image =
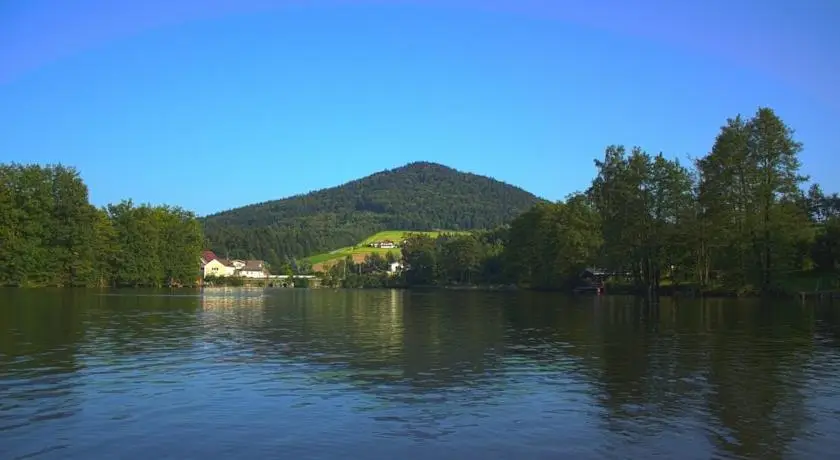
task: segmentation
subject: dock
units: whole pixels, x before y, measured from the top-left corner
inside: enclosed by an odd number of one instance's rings
[[[574,288],[572,292],[575,294],[589,294],[602,295],[604,290],[603,286],[591,285],[586,286],[579,286]]]

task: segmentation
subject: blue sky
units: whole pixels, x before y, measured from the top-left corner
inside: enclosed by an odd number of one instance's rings
[[[804,143],[803,170],[830,191],[840,190],[836,155],[840,144],[840,51],[840,1],[743,1],[664,2],[505,0],[281,1],[251,0],[116,1],[6,0],[0,8],[0,162],[62,163],[78,167],[97,206],[129,197],[139,202],[176,204],[204,214],[335,185],[413,161],[432,161],[504,180],[552,200],[586,187],[594,174],[593,162],[609,143],[635,145],[671,156],[704,155],[727,117],[753,113],[759,105],[772,106]]]

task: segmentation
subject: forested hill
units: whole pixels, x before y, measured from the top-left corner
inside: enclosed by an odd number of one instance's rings
[[[202,219],[211,249],[222,256],[264,259],[275,266],[290,258],[296,258],[353,244],[372,233],[388,229],[415,230],[491,228],[507,223],[541,200],[525,190],[488,177],[462,172],[436,163],[416,162],[398,168],[377,173],[342,185],[284,199],[251,205],[208,216]]]

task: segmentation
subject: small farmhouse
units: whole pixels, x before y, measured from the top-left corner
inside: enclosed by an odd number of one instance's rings
[[[203,276],[205,277],[214,276],[219,277],[234,276],[236,269],[231,260],[215,258],[204,264],[203,271]]]
[[[217,259],[217,256],[213,252],[209,250],[202,251],[199,261],[199,270],[202,275],[204,274],[204,267],[211,261]]]
[[[240,260],[236,259],[232,260],[219,258],[210,251],[203,251],[200,261],[201,272],[204,277],[212,276],[219,277],[227,277],[231,276],[249,278],[268,278],[270,275],[265,262],[261,260]]]
[[[380,248],[385,249],[389,249],[398,248],[397,244],[390,240],[385,240],[381,241],[378,241],[370,243],[370,247]]]
[[[241,267],[238,268],[236,273],[241,277],[250,278],[268,278],[270,274],[263,260],[246,260]],[[241,262],[240,260],[235,262]]]
[[[204,250],[206,251],[203,251],[201,257],[200,256],[201,262],[202,264],[206,264],[210,261],[218,258],[213,251],[208,250]]]
[[[391,275],[395,275],[402,271],[404,268],[404,266],[402,262],[396,261],[398,262],[393,262],[389,264],[388,273]]]

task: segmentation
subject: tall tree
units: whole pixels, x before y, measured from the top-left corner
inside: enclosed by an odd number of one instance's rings
[[[745,120],[740,117],[728,120],[718,136],[711,153],[697,163],[702,180],[700,199],[707,211],[706,216],[715,228],[720,230],[716,243],[722,255],[719,265],[738,283],[753,283],[764,289],[770,289],[777,274],[793,268],[791,250],[803,236],[800,232],[804,216],[798,203],[802,193],[798,186],[806,179],[799,174],[800,163],[797,156],[803,146],[793,139],[793,131],[769,108],[760,108],[752,119]]]
[[[88,190],[75,169],[58,166],[52,169],[52,185],[53,203],[48,231],[50,236],[51,260],[55,277],[50,283],[65,286],[88,285],[95,281],[96,275],[94,267],[96,255],[94,251],[95,235],[91,230],[95,219],[95,211],[88,202]]]
[[[452,281],[460,283],[470,283],[479,268],[481,254],[481,250],[478,240],[472,235],[456,235],[445,239],[442,243],[441,252],[441,265],[446,277],[447,281]]]
[[[628,156],[622,146],[609,146],[605,152],[604,161],[595,161],[598,173],[587,194],[600,215],[604,245],[601,261],[613,270],[632,273],[638,285],[652,291],[658,289],[663,272],[671,274],[672,268],[685,263],[686,241],[678,232],[690,215],[692,183],[690,172],[676,160],[668,160],[661,153],[653,158],[636,146]]]
[[[198,264],[195,254],[199,254],[203,248],[203,234],[199,223],[193,213],[177,207],[157,207],[155,212],[161,238],[158,259],[162,265],[164,282],[170,284],[191,284],[198,275]]]
[[[436,240],[424,235],[414,235],[407,238],[402,247],[402,255],[403,259],[409,268],[406,273],[406,280],[409,284],[416,285],[430,285],[437,284],[439,280],[440,270],[440,265],[437,245]]]

